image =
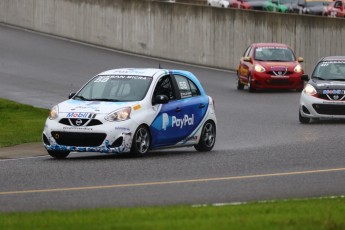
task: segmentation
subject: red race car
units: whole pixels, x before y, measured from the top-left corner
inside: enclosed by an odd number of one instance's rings
[[[244,53],[240,61],[237,72],[238,79],[237,84],[237,89],[240,90],[244,89],[244,86],[248,86],[249,93],[259,89],[294,89],[298,91],[302,90],[304,86],[304,82],[301,78],[304,72],[299,62],[303,62],[303,58],[300,57],[296,58],[294,53],[288,45],[277,43],[256,43],[249,46]]]

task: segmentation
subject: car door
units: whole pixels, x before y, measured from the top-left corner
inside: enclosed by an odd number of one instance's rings
[[[246,84],[248,83],[248,79],[249,77],[250,71],[252,64],[252,53],[253,47],[251,46],[249,46],[246,50],[243,56],[240,60],[240,64],[238,70],[238,74],[241,82]]]
[[[195,84],[185,76],[178,74],[171,74],[169,77],[172,92],[173,90],[174,97],[170,99],[168,103],[162,105],[160,111],[151,126],[152,140],[152,147],[158,147],[174,145],[184,140],[193,133],[193,132],[205,116],[208,106],[208,97],[200,95],[200,92]],[[158,82],[157,89],[160,87]]]

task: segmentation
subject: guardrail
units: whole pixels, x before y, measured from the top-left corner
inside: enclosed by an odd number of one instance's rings
[[[296,15],[232,9],[226,9],[197,5],[138,0],[0,0],[0,22],[22,27],[46,33],[134,53],[220,68],[235,70],[246,47],[252,42],[279,42],[288,44],[294,49],[297,55],[305,58],[304,67],[308,73],[321,57],[331,55],[345,55],[345,24],[342,19]]]

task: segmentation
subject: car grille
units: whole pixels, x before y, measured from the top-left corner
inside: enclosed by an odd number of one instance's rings
[[[56,142],[60,145],[70,146],[93,147],[100,146],[103,142],[106,137],[106,133],[87,133],[67,132],[57,132],[55,131],[51,133]]]
[[[282,79],[276,78],[272,79],[270,79],[267,83],[271,85],[288,85],[292,83],[288,80],[290,79],[284,78],[280,78]]]
[[[329,115],[345,115],[345,105],[338,105],[320,104],[314,104],[312,105],[316,112],[320,114]]]
[[[64,118],[60,120],[59,123],[69,126],[94,126],[103,124],[102,122],[96,119],[87,119],[69,118]]]
[[[281,71],[280,77],[281,76],[288,76],[294,74],[292,72],[288,71],[284,72],[286,71]],[[272,71],[267,71],[267,74],[274,76],[277,74],[278,74],[279,71],[274,71],[276,72]]]

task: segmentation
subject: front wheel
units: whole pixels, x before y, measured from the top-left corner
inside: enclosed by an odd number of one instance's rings
[[[238,77],[237,82],[237,89],[239,90],[243,90],[244,88],[244,84],[241,83],[239,75],[236,77]]]
[[[256,89],[252,86],[252,79],[251,75],[249,75],[248,80],[248,91],[251,92],[255,92]]]
[[[304,117],[301,115],[301,111],[299,111],[299,119],[300,123],[304,124],[308,124],[310,122],[310,118],[306,117]]]
[[[131,149],[131,154],[135,155],[136,156],[143,156],[147,154],[149,150],[151,138],[150,135],[148,128],[144,125],[140,125],[135,132],[134,136],[133,137]]]
[[[59,151],[47,150],[49,155],[54,158],[59,159],[63,159],[67,157],[69,155],[70,151]]]
[[[216,128],[215,124],[211,121],[207,121],[204,125],[201,134],[200,139],[198,144],[194,146],[196,150],[202,152],[211,151],[215,143],[216,137]]]

